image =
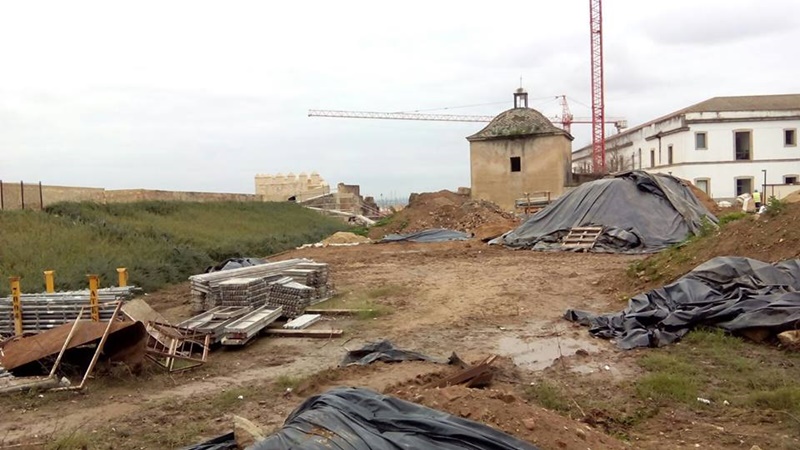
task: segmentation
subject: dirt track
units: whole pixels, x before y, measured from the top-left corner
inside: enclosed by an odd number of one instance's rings
[[[176,376],[156,374],[113,381],[96,379],[85,396],[45,394],[45,398],[27,397],[0,405],[6,412],[0,427],[0,443],[41,442],[78,429],[89,436],[92,448],[167,448],[189,444],[230,429],[226,412],[244,416],[272,430],[280,425],[287,414],[307,396],[337,385],[366,386],[491,424],[547,449],[624,448],[628,445],[581,423],[537,407],[520,397],[523,387],[547,373],[541,371],[556,362],[563,377],[583,377],[599,388],[624,379],[637,370],[630,353],[621,353],[608,342],[591,339],[585,330],[560,319],[565,309],[618,310],[623,302],[602,289],[601,279],[624,271],[635,256],[510,251],[473,242],[436,244],[393,244],[303,249],[285,254],[280,258],[306,257],[330,264],[342,305],[372,306],[386,314],[377,317],[334,319],[320,326],[345,329],[345,337],[331,340],[262,338],[240,351],[214,351],[209,364],[197,370]],[[423,381],[450,369],[441,365],[417,362],[333,370],[347,349],[383,338],[391,339],[397,346],[444,358],[454,351],[465,361],[475,361],[493,353],[504,356],[500,365],[504,374],[487,392],[459,388],[431,391],[422,388]],[[148,295],[150,304],[172,318],[186,314],[187,285]],[[715,448],[714,442],[699,434],[685,441],[686,449],[701,441],[704,448]],[[657,437],[640,448],[661,448]],[[284,392],[289,384],[295,390]]]

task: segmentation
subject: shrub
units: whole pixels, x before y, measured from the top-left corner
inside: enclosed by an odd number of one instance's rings
[[[719,218],[719,225],[722,226],[729,223],[739,220],[747,216],[746,212],[740,211],[728,213],[724,215]]]

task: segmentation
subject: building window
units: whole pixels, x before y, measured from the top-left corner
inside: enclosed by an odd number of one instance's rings
[[[753,177],[736,177],[735,180],[735,192],[737,197],[746,193],[751,195],[753,192]]]
[[[697,188],[702,191],[708,195],[710,195],[710,179],[708,178],[698,178],[694,180],[694,183]]]
[[[651,149],[650,154],[650,168],[655,167],[655,149]]]
[[[784,129],[784,145],[788,147],[792,147],[797,146],[797,134],[796,129]]]
[[[672,165],[673,163],[673,145],[669,144],[671,145],[668,145],[668,153],[667,157],[668,161],[668,165]]]
[[[511,157],[510,160],[511,172],[520,172],[521,170],[521,158],[519,157]]]
[[[707,145],[707,133],[705,132],[696,132],[695,135],[695,146],[696,150],[705,150],[708,148]]]
[[[784,178],[784,184],[797,184],[798,182],[798,175],[794,174],[796,175],[784,175],[783,180]]]
[[[749,131],[734,131],[735,160],[752,160],[752,133]]]

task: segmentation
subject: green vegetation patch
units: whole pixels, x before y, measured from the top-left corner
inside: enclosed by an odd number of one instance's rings
[[[729,404],[735,407],[778,410],[794,414],[800,413],[800,354],[784,353],[765,345],[753,344],[718,330],[698,330],[690,333],[680,344],[656,350],[652,350],[637,362],[647,372],[635,382],[636,394],[641,398],[662,403],[679,402],[694,408],[706,407],[698,398],[707,399],[716,404]]]
[[[159,202],[140,202],[124,204],[63,203],[50,206],[45,212],[29,211],[0,211],[0,275],[21,275],[23,293],[44,291],[42,271],[56,270],[56,289],[61,290],[87,288],[86,274],[95,273],[101,275],[101,287],[116,284],[116,267],[128,267],[130,283],[151,291],[167,284],[185,281],[189,275],[201,272],[209,266],[230,257],[261,257],[321,239],[335,232],[348,229],[345,223],[290,203],[220,202],[214,203]],[[9,291],[8,283],[1,282],[0,294],[7,295]]]

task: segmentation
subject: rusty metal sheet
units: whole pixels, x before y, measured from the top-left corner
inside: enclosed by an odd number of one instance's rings
[[[69,333],[73,323],[68,323],[35,335],[12,339],[6,342],[0,350],[0,364],[9,371],[27,364],[59,353]],[[120,321],[112,324],[105,354],[122,354],[135,355],[144,353],[146,331],[142,322]],[[100,339],[103,335],[108,323],[81,320],[78,324],[71,340],[67,348],[71,349]],[[141,351],[136,350],[141,346]]]

